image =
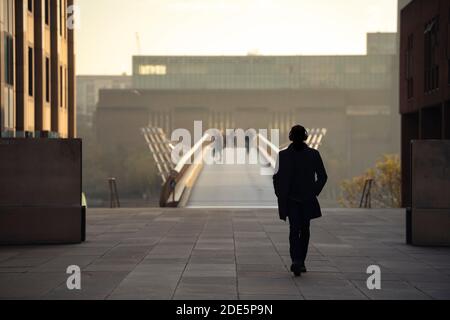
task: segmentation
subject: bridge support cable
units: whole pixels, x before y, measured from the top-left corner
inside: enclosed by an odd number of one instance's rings
[[[160,196],[160,207],[177,207],[186,205],[192,188],[199,174],[203,167],[203,158],[206,152],[208,152],[211,142],[211,136],[206,134],[180,159],[178,163],[174,164],[172,160],[172,152],[175,148],[168,139],[161,128],[154,128],[148,127],[141,130],[155,161],[162,180],[162,188]]]
[[[157,167],[159,176],[161,177],[163,185],[165,184],[170,176],[174,166],[171,160],[171,154],[173,147],[171,143],[167,138],[164,132],[161,128],[147,127],[141,129],[142,133],[151,152]]]

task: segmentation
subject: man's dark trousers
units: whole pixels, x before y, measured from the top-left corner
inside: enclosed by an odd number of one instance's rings
[[[289,202],[289,206],[290,240],[290,253],[292,261],[295,264],[304,265],[308,251],[309,244],[310,238],[310,220],[306,213],[303,211],[301,203],[290,200]]]

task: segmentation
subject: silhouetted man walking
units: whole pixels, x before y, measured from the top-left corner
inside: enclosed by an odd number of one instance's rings
[[[289,138],[292,143],[287,149],[280,152],[277,163],[277,171],[273,178],[275,191],[278,201],[280,219],[285,221],[289,217],[290,229],[290,253],[292,261],[291,271],[297,276],[300,276],[302,272],[306,272],[305,262],[308,250],[310,237],[310,220],[322,217],[320,205],[317,199],[324,187],[328,178],[320,153],[316,150],[308,147],[305,142],[308,140],[308,134],[306,130],[303,126],[297,125],[292,128],[290,133]]]

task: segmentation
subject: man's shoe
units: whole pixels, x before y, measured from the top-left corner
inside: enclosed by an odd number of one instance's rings
[[[307,273],[307,269],[306,269],[305,265],[301,265],[300,268],[300,272],[303,273]]]
[[[296,277],[300,277],[301,275],[301,270],[300,268],[301,266],[297,264],[292,264],[291,267],[291,272],[293,272]]]

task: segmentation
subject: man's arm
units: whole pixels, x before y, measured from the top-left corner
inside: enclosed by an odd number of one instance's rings
[[[278,198],[287,198],[289,193],[290,179],[291,175],[290,172],[290,168],[288,167],[289,163],[286,158],[286,156],[284,153],[280,152],[277,159],[276,169],[275,167],[276,172],[273,178],[275,193]]]
[[[316,155],[316,160],[315,158],[316,166],[316,172],[317,178],[315,186],[315,192],[316,196],[319,196],[327,182],[328,178],[327,174],[323,161],[319,152],[317,150]]]
[[[278,153],[277,157],[275,169],[275,173],[273,177],[273,184],[275,193],[277,197],[278,199],[280,195],[279,192],[279,187],[278,189],[279,183],[279,174],[280,160],[280,156]]]
[[[277,161],[276,169],[276,173],[273,178],[275,193],[278,199],[279,215],[281,220],[286,221],[288,216],[288,200],[290,184],[291,170],[289,166],[289,160],[284,152],[280,152]]]

